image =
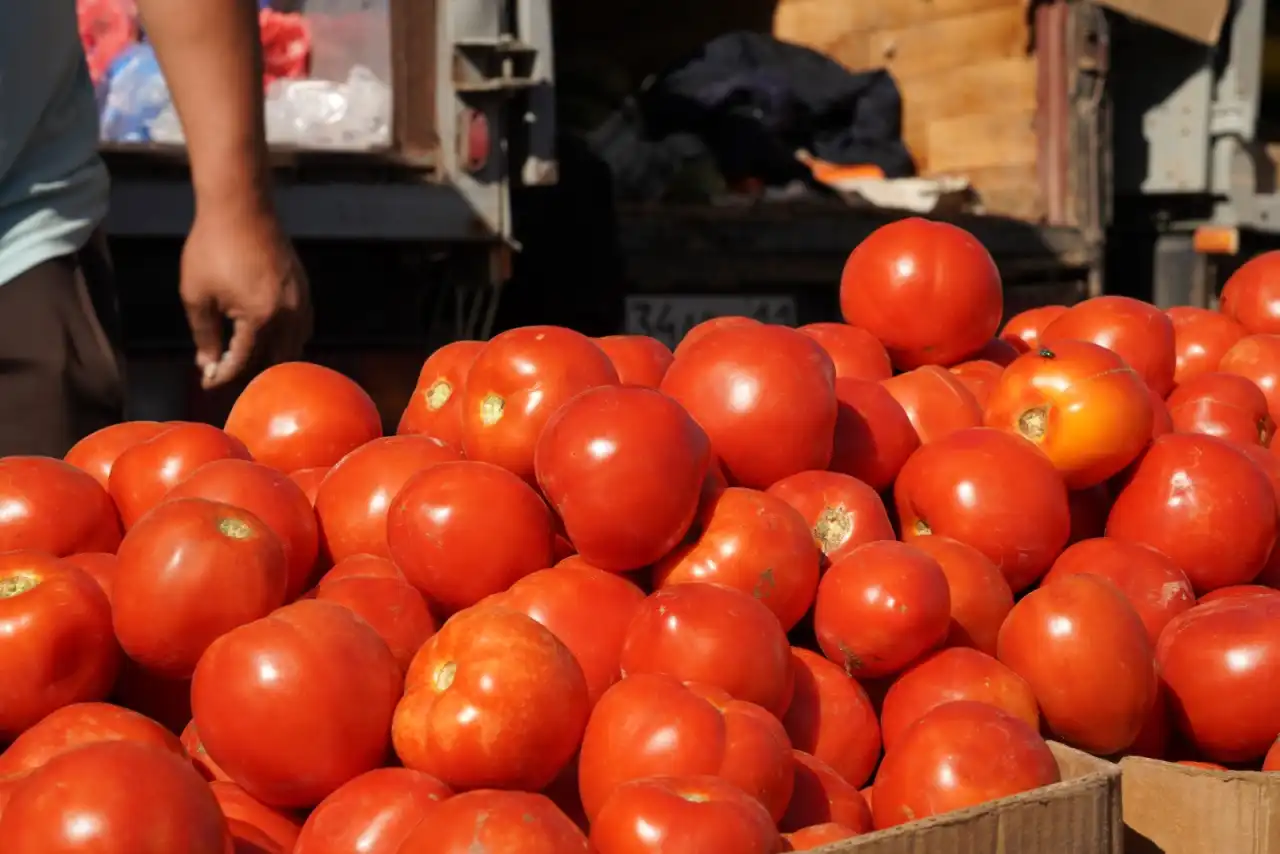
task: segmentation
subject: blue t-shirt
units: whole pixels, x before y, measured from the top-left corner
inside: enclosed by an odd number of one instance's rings
[[[98,125],[95,98],[78,33],[75,0],[1,0],[0,24],[0,286],[39,264],[81,249],[105,215],[108,201],[108,176],[97,152]]]

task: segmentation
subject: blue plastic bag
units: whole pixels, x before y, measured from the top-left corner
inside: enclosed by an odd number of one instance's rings
[[[169,91],[151,44],[136,44],[125,50],[108,68],[103,94],[100,119],[102,140],[112,142],[146,142],[150,140],[148,125],[171,103]]]

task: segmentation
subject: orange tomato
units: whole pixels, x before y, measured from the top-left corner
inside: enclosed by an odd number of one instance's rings
[[[397,426],[396,435],[422,434],[435,438],[455,447],[461,448],[462,430],[460,399],[463,387],[471,366],[484,346],[481,341],[462,340],[449,343],[434,351],[423,364],[413,392]]]
[[[1176,360],[1174,331],[1171,319],[1153,305],[1125,296],[1101,296],[1086,300],[1072,307],[1046,327],[1040,335],[1039,346],[1056,351],[1065,340],[1087,341],[1111,350],[1121,357],[1161,398],[1165,397],[1173,389]]]
[[[983,416],[981,407],[975,397],[957,376],[944,368],[933,366],[925,366],[896,376],[881,382],[882,387],[890,393],[906,413],[922,445],[942,439],[958,430],[981,425]]]

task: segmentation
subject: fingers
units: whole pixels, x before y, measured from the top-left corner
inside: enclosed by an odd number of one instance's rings
[[[222,327],[223,317],[215,302],[211,300],[188,301],[184,300],[184,306],[196,351],[196,364],[201,370],[206,382],[222,357],[223,349]]]
[[[202,388],[209,389],[223,385],[241,374],[248,366],[253,355],[259,327],[256,322],[242,318],[234,320],[232,334],[226,350],[212,367],[205,367],[202,379]]]

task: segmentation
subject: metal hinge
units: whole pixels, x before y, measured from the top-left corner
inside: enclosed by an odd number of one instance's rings
[[[510,94],[529,89],[542,82],[533,78],[534,61],[537,55],[536,48],[514,37],[504,36],[495,39],[470,39],[455,42],[453,73],[455,90],[461,94]]]

